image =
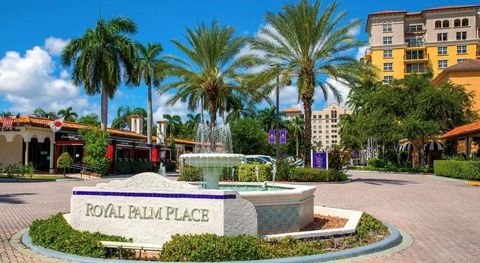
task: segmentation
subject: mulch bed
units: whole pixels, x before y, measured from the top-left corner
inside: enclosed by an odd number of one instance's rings
[[[336,217],[332,216],[325,216],[317,214],[314,214],[314,219],[311,223],[304,227],[301,231],[305,231],[322,230],[327,229],[340,228],[344,226],[348,220],[345,218]]]

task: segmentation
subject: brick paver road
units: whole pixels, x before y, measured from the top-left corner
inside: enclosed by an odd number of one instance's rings
[[[350,209],[363,210],[408,232],[414,239],[413,245],[406,250],[386,257],[372,259],[364,262],[480,262],[480,187],[467,186],[462,182],[432,176],[357,172],[352,172],[351,182],[344,184],[318,184],[315,200],[315,204]],[[18,231],[27,227],[34,219],[47,217],[58,212],[68,212],[70,193],[73,186],[89,186],[100,182],[96,180],[87,181],[36,183],[0,183],[0,262],[39,262],[26,256],[10,246],[9,239]]]

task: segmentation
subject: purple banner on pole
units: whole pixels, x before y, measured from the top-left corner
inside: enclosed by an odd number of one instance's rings
[[[275,142],[275,131],[274,129],[270,129],[269,132],[269,142],[270,144],[274,144]]]
[[[287,130],[285,129],[280,129],[280,144],[286,144],[287,142]]]
[[[325,152],[313,152],[313,156],[312,161],[313,168],[327,169],[327,153]]]

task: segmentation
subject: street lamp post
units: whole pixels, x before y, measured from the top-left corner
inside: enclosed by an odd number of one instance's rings
[[[280,158],[280,143],[279,120],[279,84],[280,86],[279,80],[279,76],[277,76],[276,81],[276,107],[275,126],[276,126],[275,133],[275,141],[276,155],[276,159],[279,160]]]

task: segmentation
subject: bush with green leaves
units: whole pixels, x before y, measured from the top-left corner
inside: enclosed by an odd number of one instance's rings
[[[61,213],[44,220],[34,220],[29,229],[29,234],[32,240],[33,244],[57,251],[83,256],[99,258],[106,258],[107,254],[107,249],[101,245],[100,241],[132,242],[132,240],[121,237],[102,234],[97,232],[93,233],[85,231],[79,231],[72,228],[65,220],[62,214]]]
[[[352,155],[351,151],[346,150],[342,150],[341,148],[337,146],[333,146],[331,150],[328,153],[328,165],[329,169],[341,170],[348,165]]]
[[[109,136],[108,132],[101,129],[97,127],[90,127],[80,130],[80,133],[85,143],[84,149],[85,151],[85,156],[82,161],[93,171],[98,173],[102,175],[106,175],[108,174],[111,162],[106,156],[108,148],[108,142],[107,140]]]
[[[238,168],[238,181],[245,182],[256,182],[271,181],[272,179],[272,165],[268,164],[241,164]],[[258,181],[257,179],[256,170],[258,166]]]
[[[203,179],[202,171],[201,168],[189,166],[187,165],[183,165],[180,169],[178,180],[183,181],[193,182],[198,181],[202,181]]]
[[[65,177],[65,173],[66,169],[70,169],[73,165],[74,163],[72,158],[68,152],[64,152],[58,157],[57,162],[57,168],[61,169],[63,170],[63,174]]]
[[[480,181],[480,161],[468,161],[446,160],[434,160],[434,171],[435,175],[440,176],[456,178],[461,179],[472,180],[476,180]]]
[[[369,159],[367,163],[368,163],[368,166],[371,166],[377,168],[381,168],[385,167],[385,161],[382,159],[376,158],[373,158]]]
[[[290,170],[296,168],[296,166],[290,162],[289,162],[286,160],[277,160],[276,163],[277,168],[277,172],[275,180],[278,181],[288,181],[289,179],[290,174]]]
[[[290,170],[290,175],[289,180],[296,182],[325,182],[344,181],[348,179],[344,172],[332,169],[326,170],[322,169],[306,168],[294,168]]]

